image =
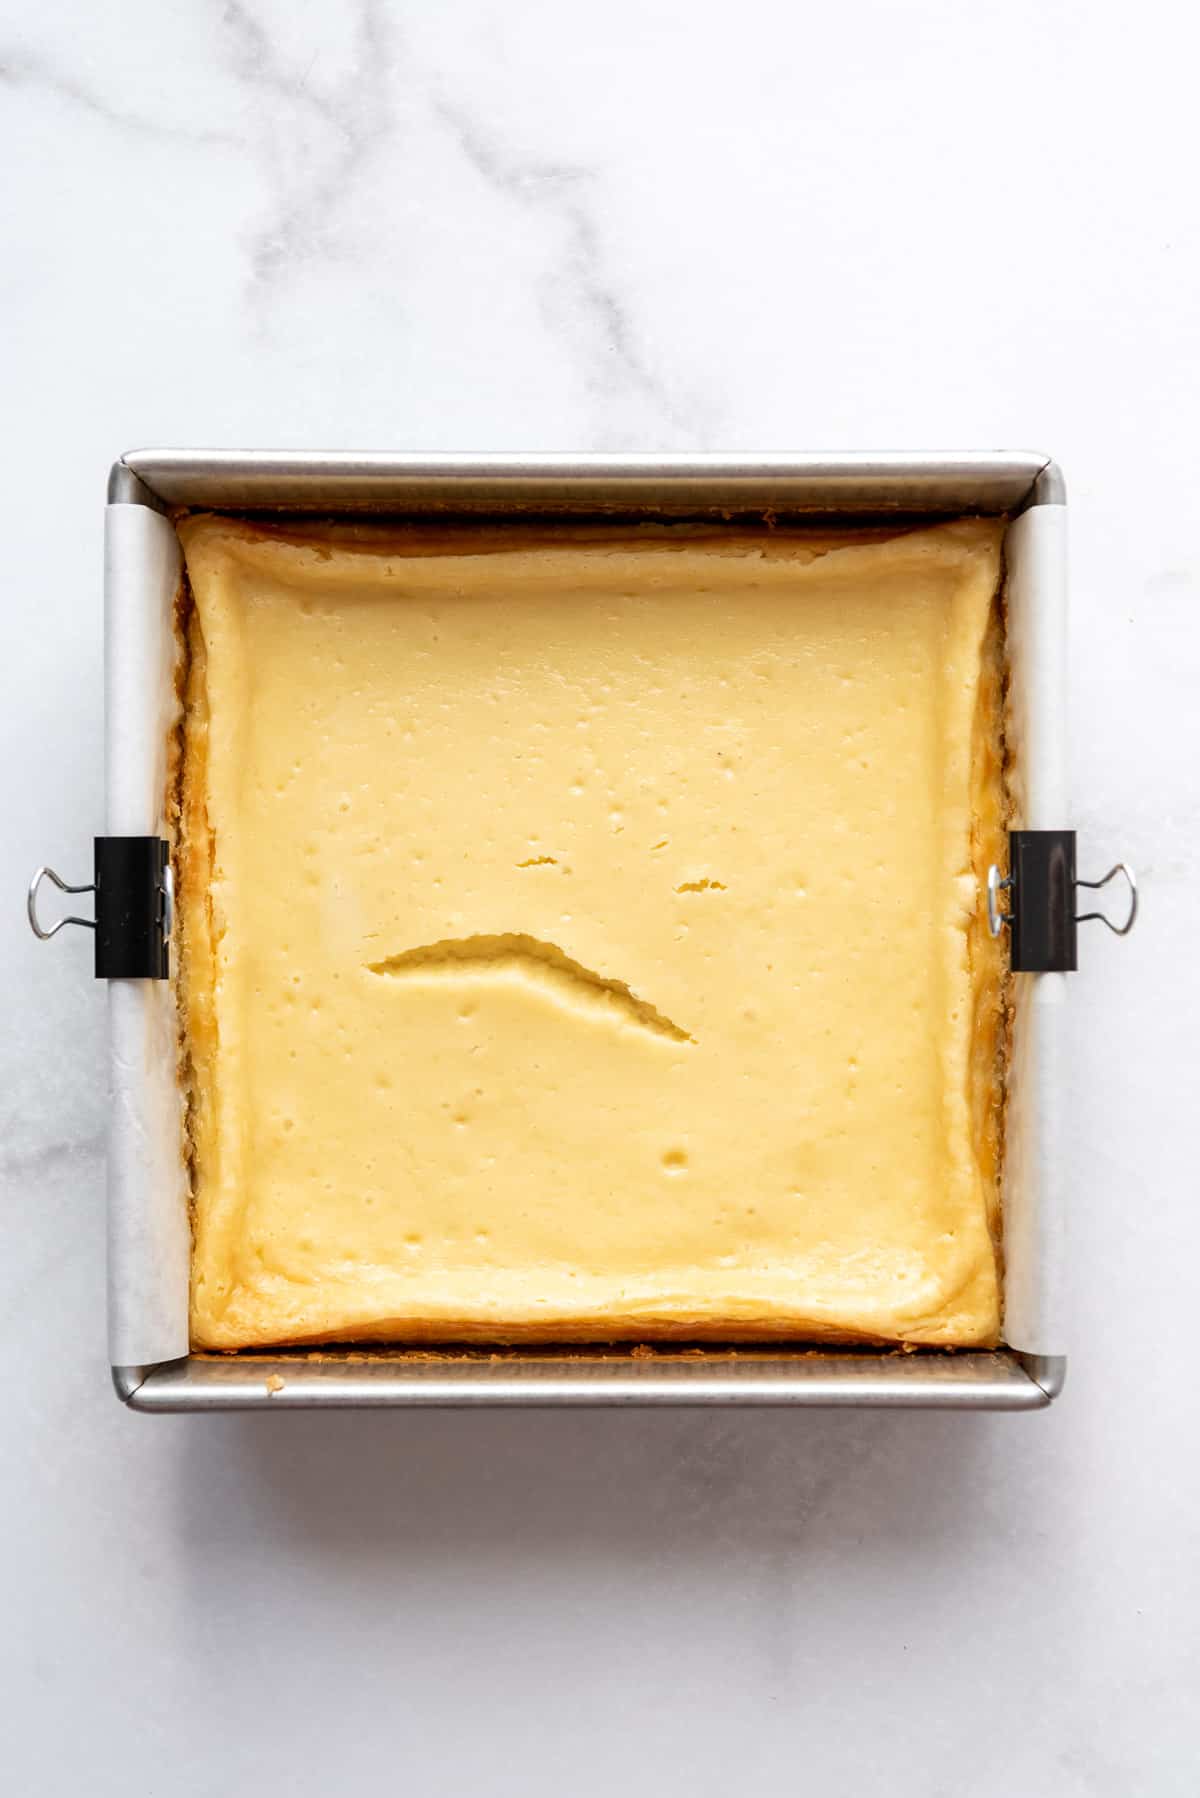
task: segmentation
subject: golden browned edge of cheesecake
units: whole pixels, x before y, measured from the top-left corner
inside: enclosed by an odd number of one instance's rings
[[[174,828],[173,849],[175,896],[171,950],[171,978],[175,994],[177,1034],[177,1079],[182,1095],[182,1155],[187,1176],[189,1222],[193,1224],[196,1180],[196,1113],[204,1083],[198,1065],[210,1061],[217,1031],[211,980],[197,979],[197,944],[204,943],[204,966],[211,971],[211,874],[213,846],[205,796],[207,695],[204,677],[204,647],[185,564],[175,607],[176,665],[180,712],[177,741],[168,759],[168,819]]]
[[[988,1220],[996,1256],[997,1278],[1003,1308],[1004,1258],[1002,1194],[1004,1173],[1006,1105],[1011,1044],[1014,984],[1004,935],[991,937],[984,900],[989,866],[995,864],[1007,874],[1008,832],[1012,816],[1007,729],[1007,689],[1005,570],[1002,550],[999,586],[992,603],[972,733],[971,778],[973,788],[971,858],[977,897],[967,931],[974,1001],[970,1070],[975,1151],[989,1199]]]
[[[185,567],[174,607],[180,718],[169,745],[167,818],[175,833],[176,900],[172,960],[178,1023],[178,1079],[184,1095],[182,1154],[188,1171],[189,1205],[194,1201],[196,1138],[206,1108],[219,1102],[213,1083],[204,1078],[214,1059],[218,1030],[211,973],[224,922],[214,914],[211,879],[215,847],[206,802],[208,723],[205,646]],[[990,863],[1007,872],[1007,831],[1012,808],[1008,772],[1004,578],[1003,562],[985,646],[972,733],[972,809],[971,864],[980,898],[966,931],[974,997],[969,1102],[975,1153],[988,1196],[988,1219],[1003,1293],[1002,1190],[1006,1101],[1014,991],[1002,940],[991,938],[982,902]],[[483,554],[502,549],[599,542],[621,546],[663,540],[709,541],[715,550],[801,539],[816,553],[845,545],[884,540],[930,524],[839,529],[779,525],[766,513],[760,530],[743,520],[723,525],[653,522],[641,525],[457,522],[417,529],[336,519],[289,520],[285,526],[241,520],[247,537],[312,545],[314,538],[339,549],[399,555]],[[599,1333],[592,1322],[445,1325],[399,1316],[356,1327],[352,1337],[330,1331],[272,1340],[218,1353],[259,1352],[271,1347],[316,1347],[342,1341],[418,1349],[451,1342],[474,1348],[625,1343],[701,1344],[787,1342],[790,1347],[886,1347],[906,1353],[922,1352],[920,1344],[803,1321],[792,1331],[784,1319],[633,1323],[616,1321]],[[985,1349],[1003,1341],[1003,1326],[996,1339],[972,1345]]]

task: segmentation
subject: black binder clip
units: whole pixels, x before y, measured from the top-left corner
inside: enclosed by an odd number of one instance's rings
[[[1101,921],[1116,935],[1126,936],[1133,927],[1138,912],[1138,891],[1133,871],[1125,862],[1118,862],[1098,881],[1081,880],[1076,874],[1076,833],[1068,830],[1016,830],[1009,833],[1009,875],[1003,878],[994,864],[987,875],[987,903],[989,930],[995,938],[1007,924],[1010,934],[1013,971],[1064,972],[1077,970],[1077,926],[1084,921]],[[1075,912],[1077,889],[1100,890],[1120,874],[1129,888],[1129,910],[1123,923],[1117,924],[1101,911]],[[1009,912],[999,910],[999,895],[1004,890],[1012,895]]]
[[[68,924],[91,928],[95,933],[95,976],[108,979],[166,979],[169,974],[169,946],[173,917],[173,882],[168,845],[161,837],[99,837],[94,840],[94,883],[82,886],[69,885],[51,867],[38,868],[28,889],[27,910],[30,925],[38,939],[47,940]],[[47,930],[39,920],[37,904],[40,885],[45,878],[67,894],[95,893],[95,916],[91,919],[72,915],[61,918]]]

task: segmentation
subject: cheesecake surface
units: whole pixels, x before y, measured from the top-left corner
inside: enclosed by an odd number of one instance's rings
[[[178,870],[179,997],[193,1203],[192,1340],[200,1349],[327,1341],[800,1340],[991,1345],[1000,1333],[998,1160],[1002,1120],[1003,967],[980,916],[983,872],[1003,855],[999,590],[1003,521],[968,520],[892,534],[529,533],[272,527],[201,515],[179,523],[191,593]]]

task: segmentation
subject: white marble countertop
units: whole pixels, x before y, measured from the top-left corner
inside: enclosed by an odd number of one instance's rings
[[[10,1],[0,33],[5,219],[0,311],[5,348],[4,869],[0,1295],[5,1591],[0,1759],[13,1794],[331,1793],[387,1781],[422,1794],[852,1791],[898,1798],[1183,1794],[1197,1790],[1196,1179],[1200,611],[1194,435],[1200,400],[1193,76],[1198,29],[1178,7],[864,0],[818,10],[754,0],[736,9],[626,0],[595,9],[495,0],[363,5],[127,0],[120,9]],[[861,1413],[143,1418],[121,1411],[108,1386],[102,1310],[103,1003],[81,934],[39,947],[21,918],[23,884],[38,861],[81,870],[101,819],[101,500],[113,456],[139,443],[427,449],[1045,447],[1064,465],[1073,508],[1072,718],[1081,859],[1096,869],[1125,853],[1144,877],[1144,918],[1126,944],[1093,933],[1073,986],[1070,1100],[1076,1314],[1069,1386],[1050,1413],[1015,1418]]]

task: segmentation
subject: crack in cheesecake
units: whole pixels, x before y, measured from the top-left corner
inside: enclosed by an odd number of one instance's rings
[[[367,965],[375,976],[460,982],[518,979],[538,989],[556,1003],[627,1023],[675,1042],[694,1043],[695,1038],[622,981],[599,974],[576,961],[555,944],[518,933],[447,939],[413,948]]]

